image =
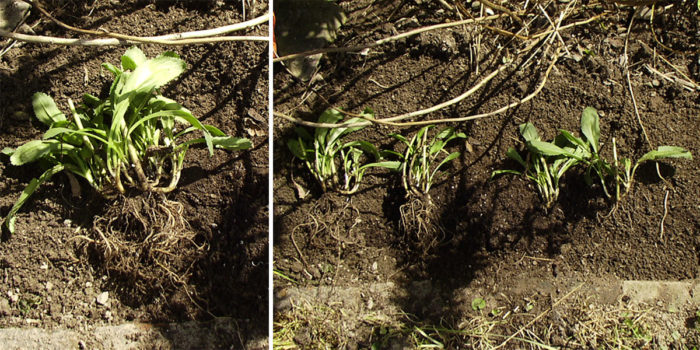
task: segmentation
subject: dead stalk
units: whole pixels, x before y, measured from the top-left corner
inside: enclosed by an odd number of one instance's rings
[[[396,126],[406,126],[425,125],[437,123],[460,122],[488,117],[503,113],[532,99],[542,90],[560,54],[562,47],[559,47],[556,52],[539,85],[532,93],[521,99],[496,110],[490,112],[456,118],[451,118],[406,122],[399,121],[431,113],[458,103],[467,98],[494,78],[500,73],[512,65],[512,62],[505,63],[485,77],[466,92],[450,100],[425,109],[385,118],[377,119],[368,119],[363,122],[338,124],[318,123],[305,121],[277,111],[273,112],[274,116],[299,124],[310,127],[322,127],[326,128],[337,127],[353,127],[377,124]],[[483,17],[419,28],[411,31],[379,40],[367,45],[349,47],[315,50],[281,57],[274,60],[276,62],[322,53],[359,51],[427,31],[467,24],[479,23],[500,17],[500,15]],[[609,12],[605,12],[587,19],[566,25],[560,26],[563,16],[553,28],[525,38],[529,40],[540,39],[570,28],[586,24],[606,16]],[[537,45],[538,41],[532,41],[522,52],[529,52]]]
[[[34,43],[75,46],[102,46],[131,45],[139,43],[144,43],[166,45],[183,45],[235,41],[269,41],[268,36],[217,36],[264,24],[269,21],[269,15],[266,14],[251,20],[243,22],[206,30],[195,31],[148,37],[141,37],[128,35],[101,30],[89,30],[71,26],[53,17],[38,1],[27,0],[45,16],[58,25],[74,32],[101,37],[94,39],[68,38],[21,34],[8,31],[0,30],[0,36],[9,38],[19,41]]]

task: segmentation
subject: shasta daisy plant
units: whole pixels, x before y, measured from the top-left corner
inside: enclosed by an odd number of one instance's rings
[[[323,127],[315,128],[312,135],[306,128],[300,127],[295,128],[296,136],[291,138],[287,141],[287,146],[295,156],[303,161],[313,176],[321,186],[323,191],[334,190],[344,194],[352,194],[358,190],[365,173],[371,167],[386,167],[391,162],[382,162],[380,152],[372,143],[362,140],[345,141],[344,138],[351,133],[363,129],[364,125],[357,127],[339,127],[329,128]],[[343,119],[343,114],[337,110],[332,108],[325,111],[319,116],[318,123],[333,124],[339,124]],[[353,123],[365,120],[357,117],[343,121],[343,123]],[[363,113],[369,117],[373,117],[374,112],[370,109],[366,109]]]
[[[174,52],[166,52],[152,59],[147,58],[139,48],[131,47],[121,58],[120,68],[106,62],[102,66],[114,75],[114,80],[110,87],[108,96],[102,99],[85,93],[82,103],[76,106],[72,100],[68,99],[69,111],[68,116],[60,111],[52,98],[45,93],[37,93],[31,98],[35,117],[48,128],[41,139],[29,141],[15,149],[6,148],[2,152],[10,157],[11,164],[19,166],[37,161],[48,169],[40,176],[31,180],[7,215],[4,224],[10,232],[14,231],[15,215],[40,184],[62,171],[84,178],[89,185],[99,192],[104,194],[115,191],[123,193],[130,189],[145,192],[167,193],[175,189],[179,180],[186,152],[193,144],[204,143],[211,156],[215,148],[238,150],[250,148],[252,143],[247,139],[228,136],[216,127],[203,124],[187,109],[175,101],[161,95],[157,89],[178,77],[186,68],[185,62]],[[194,132],[200,133],[200,137],[189,137]]]

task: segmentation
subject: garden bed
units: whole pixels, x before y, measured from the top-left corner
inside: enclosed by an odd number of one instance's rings
[[[161,293],[134,293],[133,281],[117,279],[107,273],[102,263],[82,253],[77,236],[87,235],[96,217],[107,215],[116,203],[102,198],[83,183],[80,198],[73,198],[67,177],[60,173],[40,188],[18,214],[15,234],[4,238],[0,262],[4,277],[0,300],[0,327],[34,327],[76,330],[85,334],[84,341],[89,347],[98,346],[89,332],[95,327],[133,321],[153,324],[218,319],[226,322],[229,330],[216,335],[216,347],[239,346],[259,341],[267,336],[267,283],[268,259],[267,196],[268,152],[267,147],[268,46],[266,42],[235,42],[166,47],[157,45],[140,46],[149,58],[168,50],[176,51],[187,64],[185,72],[176,80],[161,89],[162,94],[179,102],[204,123],[213,125],[229,135],[249,138],[254,146],[250,150],[230,152],[218,150],[210,158],[205,147],[193,147],[187,155],[178,188],[166,197],[184,205],[183,216],[195,234],[194,241],[208,243],[208,250],[193,263],[191,276],[182,288]],[[113,76],[100,65],[106,61],[116,65],[127,47],[71,47],[22,43],[0,57],[0,148],[17,146],[40,136],[46,129],[33,118],[31,98],[35,92],[44,92],[53,97],[61,110],[68,111],[67,98],[80,101],[84,92],[104,97]],[[112,32],[140,36],[148,36],[207,29],[252,19],[266,14],[267,2],[259,2],[97,1],[93,2],[49,1],[43,6],[58,19],[73,26],[88,29],[105,28]],[[4,155],[0,165],[0,214],[5,215],[30,179],[41,174],[38,166],[14,167]],[[77,36],[34,11],[27,20],[37,34],[64,37]],[[260,25],[237,35],[267,36],[267,25]]]
[[[370,168],[358,192],[349,196],[321,191],[304,166],[287,148],[286,140],[294,135],[292,123],[280,117],[275,118],[274,194],[275,289],[281,301],[288,290],[311,287],[364,288],[379,282],[394,283],[389,296],[371,301],[379,309],[392,304],[394,312],[407,313],[408,331],[387,334],[390,322],[374,313],[351,327],[332,316],[349,312],[354,301],[317,302],[310,310],[324,310],[317,319],[308,309],[281,308],[275,316],[277,340],[302,347],[318,344],[367,347],[386,337],[396,344],[416,345],[414,326],[442,326],[453,331],[465,331],[475,314],[467,290],[488,291],[490,305],[504,305],[508,311],[533,299],[533,313],[491,331],[509,336],[541,312],[545,315],[530,327],[543,344],[585,349],[587,345],[568,341],[576,326],[547,312],[554,302],[576,288],[578,282],[632,280],[697,280],[700,260],[698,156],[700,102],[697,85],[689,87],[673,80],[677,69],[697,83],[698,79],[698,9],[688,1],[654,17],[653,27],[658,38],[675,51],[664,50],[654,39],[650,22],[629,6],[590,4],[578,4],[562,25],[583,22],[606,12],[602,19],[565,29],[552,43],[567,43],[541,91],[533,99],[492,117],[448,124],[467,135],[466,141],[454,142],[447,150],[462,152],[430,190],[446,234],[440,245],[425,255],[414,249],[400,228],[399,208],[405,199],[398,174]],[[337,107],[356,113],[371,107],[378,119],[415,111],[455,98],[509,60],[518,60],[519,41],[496,31],[471,24],[426,32],[356,53],[328,53],[321,61],[317,76],[311,84],[291,77],[279,63],[274,65],[275,111],[314,123],[326,108]],[[659,179],[654,162],[641,165],[633,190],[616,205],[605,197],[600,186],[586,186],[578,169],[564,176],[559,199],[546,211],[533,183],[516,176],[490,177],[495,169],[516,169],[517,163],[506,159],[507,148],[524,149],[518,130],[519,123],[532,122],[549,141],[561,128],[579,134],[581,112],[589,105],[601,111],[601,139],[604,157],[612,158],[612,138],[616,137],[618,153],[636,159],[659,144],[685,147],[696,157],[692,160],[663,160],[658,167],[665,180]],[[339,1],[348,18],[332,46],[345,47],[359,45],[432,24],[458,21],[459,15],[437,2]],[[495,110],[533,93],[544,77],[551,58],[550,54],[523,69],[508,69],[462,102],[413,120],[457,118]],[[404,150],[389,134],[415,135],[419,126],[400,127],[371,125],[353,134],[352,139],[365,139],[385,149]],[[674,313],[680,319],[688,321],[676,340],[669,334],[655,334],[652,343],[698,344],[698,334],[691,323],[698,306],[690,303]],[[539,9],[530,7],[523,20],[532,20],[530,36],[545,19]],[[514,32],[520,27],[505,15],[487,25]],[[550,16],[556,20],[567,5],[557,2],[546,7]],[[428,335],[454,347],[450,333],[432,331]],[[539,282],[560,285],[546,292],[536,288]],[[479,8],[467,8],[471,16],[480,17]],[[631,17],[635,18],[627,43],[625,39]],[[623,58],[629,56],[629,81]],[[525,343],[510,343],[509,347],[518,348]],[[523,9],[520,1],[510,9]],[[510,288],[524,277],[518,288]],[[602,298],[591,291],[590,298]]]

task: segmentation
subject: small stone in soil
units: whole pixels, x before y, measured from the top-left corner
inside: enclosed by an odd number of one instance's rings
[[[96,303],[99,305],[108,306],[109,292],[106,291],[101,293],[96,297]]]
[[[8,291],[7,294],[9,298],[9,299],[12,303],[16,303],[19,299],[19,296],[11,291]]]
[[[0,298],[0,316],[6,316],[10,315],[12,311],[8,300],[4,298]]]
[[[313,266],[309,268],[309,271],[311,275],[312,275],[314,279],[319,279],[321,278],[321,274],[318,268],[317,268]]]
[[[298,273],[302,271],[303,270],[303,266],[300,262],[296,261],[292,263],[291,268],[292,271]]]
[[[52,316],[57,316],[61,314],[61,308],[60,304],[56,303],[52,303],[50,304],[49,305],[49,314]]]

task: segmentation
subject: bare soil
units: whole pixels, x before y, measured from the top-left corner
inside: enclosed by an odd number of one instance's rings
[[[162,94],[181,103],[203,122],[214,125],[230,135],[251,138],[253,149],[237,152],[217,151],[211,158],[205,149],[197,148],[188,152],[179,188],[167,197],[183,206],[183,217],[194,234],[193,241],[207,243],[208,249],[195,260],[185,289],[145,294],[135,292],[133,282],[110,273],[100,259],[92,259],[77,248],[75,236],[88,234],[96,218],[106,217],[115,204],[84,187],[80,199],[72,199],[67,178],[60,173],[39,190],[18,215],[16,235],[5,237],[0,250],[3,285],[0,291],[0,327],[65,328],[89,333],[91,327],[134,321],[164,325],[172,322],[226,320],[236,331],[217,333],[216,348],[240,347],[267,336],[268,226],[267,197],[268,151],[267,140],[268,44],[260,42],[233,42],[167,48],[154,45],[141,46],[147,56],[152,57],[166,50],[176,51],[189,64],[186,73],[161,90]],[[68,110],[66,99],[80,100],[83,93],[104,95],[112,76],[99,66],[104,62],[117,64],[126,47],[66,47],[24,44],[15,47],[0,58],[0,148],[13,147],[40,136],[44,129],[31,116],[31,94],[41,91],[53,96],[61,110]],[[143,36],[207,29],[251,19],[267,12],[267,2],[251,2],[111,1],[48,1],[45,6],[57,18],[73,26],[91,29],[105,28],[114,32]],[[0,215],[5,215],[29,180],[41,174],[36,166],[14,167],[4,158],[0,163]],[[37,34],[71,37],[76,36],[34,12],[27,20]],[[267,25],[238,34],[267,35]],[[107,304],[96,304],[96,297],[108,291]],[[92,344],[88,335],[85,340],[91,348],[101,344]],[[168,340],[166,327],[162,332]]]
[[[303,166],[287,149],[284,141],[293,134],[293,124],[275,117],[274,202],[274,268],[282,275],[275,278],[275,292],[282,296],[287,288],[332,286],[338,290],[389,281],[400,289],[381,302],[394,305],[416,323],[456,325],[473,311],[464,289],[489,291],[502,305],[538,295],[536,285],[561,281],[671,280],[676,281],[698,279],[700,272],[700,212],[699,141],[700,91],[668,80],[648,68],[677,76],[659,54],[696,83],[700,77],[698,62],[700,11],[688,1],[654,18],[653,27],[658,39],[675,51],[664,50],[654,39],[649,19],[635,18],[627,43],[630,79],[640,118],[636,116],[624,64],[625,38],[635,7],[587,3],[564,23],[580,21],[610,10],[603,19],[560,32],[571,54],[559,58],[542,91],[534,99],[497,116],[450,125],[469,136],[466,143],[455,142],[448,150],[463,152],[430,191],[447,237],[426,256],[412,248],[399,226],[399,208],[405,201],[399,177],[386,171],[370,169],[359,192],[351,196],[322,192]],[[339,107],[357,113],[370,106],[380,118],[422,109],[458,96],[508,59],[516,59],[513,39],[482,27],[471,25],[427,32],[359,53],[325,54],[313,84],[293,79],[279,63],[274,65],[275,111],[313,121],[328,107]],[[518,168],[505,154],[508,147],[523,148],[516,126],[527,121],[534,123],[548,141],[562,128],[579,134],[580,113],[587,105],[600,110],[603,155],[612,159],[612,138],[616,137],[618,153],[633,159],[660,145],[675,145],[689,149],[695,159],[659,162],[659,169],[666,181],[659,179],[654,163],[641,166],[634,189],[616,206],[605,198],[600,186],[586,186],[577,172],[565,176],[558,202],[546,212],[533,184],[522,177],[504,176],[491,179],[492,170]],[[458,16],[434,1],[338,1],[349,17],[333,47],[358,45],[423,26],[457,20]],[[531,93],[544,75],[547,59],[521,69],[510,69],[463,102],[425,117],[433,119],[461,117],[495,110]],[[419,128],[370,126],[352,136],[373,142],[382,148],[401,150],[389,134],[413,135]],[[371,322],[361,322],[339,333],[355,335],[348,348],[370,346],[378,328]],[[548,335],[547,344],[563,345],[555,339],[565,339],[574,326],[550,315],[544,321],[560,331]],[[539,298],[535,311],[543,311],[577,284],[568,282]],[[310,328],[308,335],[297,339],[296,345],[304,348],[319,344],[321,336]],[[506,16],[488,24],[514,32],[520,27]],[[676,316],[684,320],[696,312],[698,305],[686,303]],[[539,10],[528,12],[534,29],[544,19]],[[559,3],[546,8],[554,19],[565,5]],[[289,320],[290,310],[282,307],[274,319]],[[523,8],[523,2],[510,3],[512,9]],[[339,303],[334,311],[351,313]],[[299,187],[311,193],[301,199]],[[472,16],[480,16],[477,9],[468,8]],[[527,282],[508,288],[523,277]]]

